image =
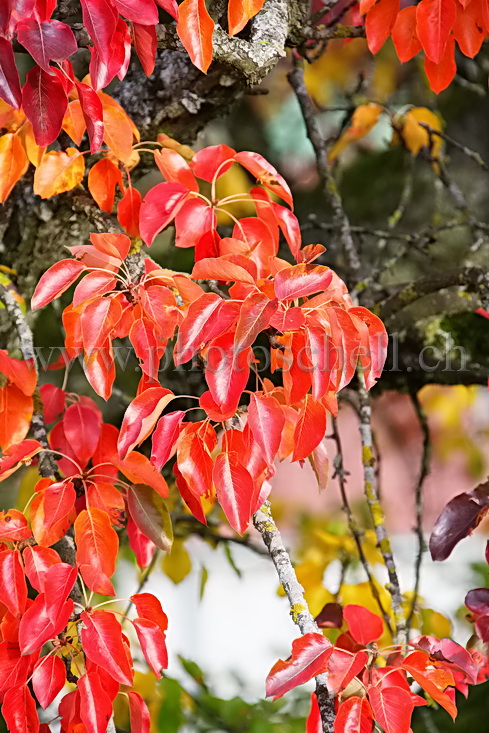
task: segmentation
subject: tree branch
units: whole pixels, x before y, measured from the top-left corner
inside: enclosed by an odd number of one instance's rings
[[[321,633],[315,621],[310,612],[304,596],[304,591],[298,580],[289,555],[284,545],[279,531],[272,516],[270,504],[268,500],[259,511],[253,516],[253,522],[256,529],[260,533],[277,572],[278,577],[289,601],[291,618],[298,626],[302,634],[311,633]],[[324,733],[333,733],[335,716],[333,699],[330,695],[327,686],[327,676],[324,672],[316,677],[316,691],[323,729]]]

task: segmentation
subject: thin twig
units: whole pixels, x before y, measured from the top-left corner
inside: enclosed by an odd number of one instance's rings
[[[489,171],[489,165],[486,163],[478,152],[474,151],[443,132],[435,129],[428,124],[423,122],[418,122],[419,125],[427,130],[429,134],[439,137],[462,152],[486,171]]]
[[[420,473],[415,488],[415,504],[416,522],[414,531],[417,538],[418,548],[415,563],[415,580],[412,604],[406,622],[408,635],[411,627],[419,593],[422,561],[426,546],[423,531],[423,484],[430,470],[431,452],[430,430],[426,413],[420,402],[416,390],[411,391],[411,399],[414,406],[423,437],[422,453],[420,467]]]
[[[318,172],[325,198],[330,204],[333,210],[334,218],[340,237],[352,279],[357,280],[361,266],[360,258],[353,237],[349,219],[343,207],[343,203],[334,178],[327,154],[326,145],[316,120],[310,98],[304,80],[304,60],[294,58],[294,67],[287,77],[294,91],[300,106],[306,127],[308,137],[313,147],[316,158]]]
[[[288,598],[291,617],[298,626],[302,634],[311,633],[321,633],[314,619],[309,610],[304,594],[304,590],[298,580],[289,555],[284,545],[279,531],[272,516],[270,504],[267,500],[263,506],[253,517],[254,526],[260,534],[275,567],[280,582]],[[329,693],[327,686],[327,676],[324,672],[316,677],[316,692],[322,723],[323,733],[333,733],[335,716],[333,697]]]
[[[402,606],[402,596],[395,561],[393,555],[390,539],[386,528],[384,511],[379,500],[373,448],[371,421],[371,407],[369,397],[363,384],[363,379],[360,374],[359,396],[360,418],[360,430],[362,442],[362,459],[364,475],[364,485],[367,502],[375,529],[378,545],[388,573],[389,581],[387,588],[390,594],[396,629],[395,642],[401,645],[405,645],[407,641],[406,622]]]
[[[362,546],[362,533],[353,515],[347,494],[346,483],[347,472],[344,467],[342,447],[340,435],[336,418],[333,418],[332,425],[332,438],[335,442],[337,452],[334,461],[335,472],[332,478],[338,478],[338,482],[342,501],[342,509],[346,517],[349,530],[355,542],[361,563],[367,576],[373,597],[376,601],[382,616],[393,638],[394,634],[389,615],[383,606],[381,598]]]

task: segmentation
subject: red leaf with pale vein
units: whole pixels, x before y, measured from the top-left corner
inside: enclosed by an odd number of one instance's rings
[[[81,402],[76,402],[69,407],[66,412],[63,419],[63,425],[66,438],[71,446],[78,461],[83,468],[93,455],[97,447],[100,435],[101,425],[100,414],[89,406]]]
[[[155,467],[159,471],[174,454],[176,450],[176,445],[183,419],[185,416],[185,411],[176,411],[167,414],[161,417],[152,436],[152,443],[151,462]]]
[[[373,733],[374,729],[374,720],[371,707],[367,699],[354,696],[349,698],[339,706],[334,726],[334,733]]]
[[[22,617],[19,628],[19,642],[22,654],[28,654],[40,650],[46,642],[53,639],[66,628],[74,607],[73,599],[69,599],[65,601],[57,618],[54,624],[50,621],[49,612],[50,599],[42,592],[34,600],[32,604],[25,612]]]
[[[130,185],[126,190],[123,197],[118,205],[117,212],[118,221],[130,237],[139,237],[140,233],[140,228],[139,223],[142,200],[141,193]]]
[[[119,233],[90,233],[90,240],[94,247],[100,252],[120,261],[125,259],[130,251],[131,241],[127,235]],[[118,266],[121,265],[119,261]]]
[[[448,712],[454,721],[458,712],[456,706],[446,690],[455,687],[455,681],[452,672],[448,669],[435,666],[427,653],[420,651],[414,651],[403,659],[402,666],[427,693],[432,698]]]
[[[22,557],[24,563],[25,571],[31,585],[39,592],[43,592],[44,588],[44,580],[48,569],[54,565],[62,562],[57,552],[53,549],[35,545],[26,547],[23,552]]]
[[[52,624],[56,624],[59,615],[67,598],[71,592],[77,578],[78,571],[76,566],[72,566],[66,563],[56,563],[46,571],[43,581],[43,591],[50,602],[47,611],[48,617]]]
[[[58,137],[68,103],[68,99],[63,83],[56,73],[50,73],[36,66],[28,71],[22,91],[22,104],[25,114],[32,125],[36,142],[41,147],[51,144]]]
[[[38,733],[40,724],[36,709],[36,703],[26,683],[17,687],[12,688],[6,692],[3,700],[2,713],[8,728],[11,733]]]
[[[27,519],[23,513],[15,509],[10,509],[9,511],[0,511],[0,541],[18,541],[27,539],[33,535],[27,524]]]
[[[140,618],[136,618],[133,622],[143,654],[148,664],[158,679],[161,679],[161,670],[168,668],[168,656],[164,634],[158,624],[147,619]]]
[[[197,434],[184,435],[178,442],[177,459],[178,468],[190,491],[197,497],[211,494],[212,482],[213,460],[202,438]]]
[[[189,164],[195,176],[200,179],[211,182],[224,174],[232,165],[236,154],[235,150],[226,145],[220,144],[221,145],[209,146],[197,152]]]
[[[185,0],[179,6],[178,13],[177,32],[181,42],[189,54],[193,64],[205,74],[212,60],[214,22],[208,12],[205,4],[205,0]]]
[[[238,454],[234,451],[220,453],[216,458],[212,476],[216,491],[218,500],[231,526],[237,533],[242,535],[246,531],[252,512],[255,487],[252,477],[247,469],[240,463]]]
[[[147,389],[139,395],[131,402],[124,415],[118,441],[118,450],[120,458],[124,459],[131,450],[145,440],[151,432],[163,410],[175,396],[171,390],[158,386]]]
[[[26,680],[32,668],[32,664],[37,660],[37,655],[33,658],[27,655],[21,657],[21,652],[16,639],[11,641],[5,640],[0,643],[0,692],[4,693],[5,691],[22,683]],[[18,629],[15,629],[15,637],[18,633]],[[3,628],[2,631],[5,632],[5,625],[2,624]]]
[[[276,194],[285,201],[293,209],[293,201],[291,192],[289,187],[285,180],[269,162],[258,153],[250,152],[240,152],[235,155],[235,161],[239,163],[266,188]]]
[[[122,16],[131,21],[135,21],[146,26],[155,26],[158,22],[158,10],[154,0],[114,0],[118,10]]]
[[[157,39],[156,30],[154,26],[143,25],[134,21],[131,25],[131,32],[134,49],[138,57],[144,72],[148,77],[152,74],[155,65],[157,48]]]
[[[417,20],[417,34],[426,55],[434,64],[441,64],[443,60],[450,34],[456,20],[456,5],[455,0],[422,0],[417,6],[416,14]]]
[[[354,654],[343,650],[335,648],[328,661],[327,680],[327,684],[329,691],[336,696],[342,689],[346,688],[350,681],[360,673],[367,663],[369,658],[368,653],[361,651]]]
[[[394,687],[387,687],[381,690],[375,686],[368,689],[368,695],[374,714],[375,718],[380,724],[386,733],[409,733],[410,727],[411,717],[414,706],[410,693],[403,689]]]
[[[250,402],[248,410],[248,422],[255,441],[259,444],[268,465],[272,464],[278,452],[285,424],[285,415],[278,401],[273,396],[258,396],[253,393],[250,398]]]
[[[8,549],[0,552],[0,594],[1,602],[6,606],[13,616],[17,616],[23,613],[26,605],[27,595],[27,588],[25,580],[24,573],[20,558],[20,552]]]
[[[110,519],[107,513],[97,508],[82,510],[75,522],[75,540],[77,548],[76,557],[83,579],[90,589],[100,594],[113,596],[115,593],[110,578],[114,574],[119,544],[118,537],[111,525]]]
[[[126,525],[126,530],[130,548],[135,554],[137,563],[140,568],[146,568],[150,563],[153,558],[156,547],[153,542],[144,535],[139,529],[132,518],[129,515]]]
[[[131,596],[131,600],[135,605],[138,617],[149,620],[157,624],[163,633],[166,632],[168,625],[168,619],[162,608],[160,601],[153,594],[147,593],[139,593]]]
[[[172,182],[157,184],[147,193],[143,200],[140,211],[140,225],[141,237],[146,244],[150,246],[157,235],[161,231],[169,224],[173,221],[178,211],[183,205],[189,194],[189,190],[181,184]]]
[[[292,654],[287,660],[279,660],[271,670],[267,677],[266,684],[266,696],[280,697],[288,691],[308,681],[317,675],[325,671],[327,667],[327,662],[333,650],[333,646],[321,633],[308,633],[292,642]]]
[[[130,716],[130,723],[131,733],[149,733],[150,731],[151,720],[149,711],[144,700],[140,694],[136,692],[131,691],[127,693],[129,702]]]
[[[21,103],[21,88],[13,50],[11,43],[5,38],[0,37],[0,98],[4,100],[7,104],[19,110]]]
[[[237,352],[252,346],[258,335],[267,328],[273,315],[277,309],[278,305],[277,299],[270,300],[264,293],[258,292],[253,292],[245,298],[241,306],[240,313],[235,332],[235,347]]]
[[[292,461],[302,460],[308,457],[319,444],[323,438],[326,430],[326,411],[322,403],[314,401],[310,395],[308,394],[300,411],[299,416],[294,432],[294,448]]]
[[[293,300],[297,298],[305,297],[326,289],[330,284],[333,276],[332,271],[328,268],[320,265],[308,264],[301,264],[285,268],[277,273],[274,279],[275,294],[279,300]]]
[[[36,440],[22,440],[7,448],[3,448],[3,455],[0,459],[0,476],[2,481],[10,475],[25,462],[29,462],[31,458],[42,450],[41,444]]]
[[[117,10],[112,0],[80,0],[82,9],[83,24],[87,30],[92,39],[97,52],[101,59],[107,63],[111,55],[111,45],[116,30],[118,19],[118,15]]]
[[[204,258],[195,263],[191,276],[195,279],[213,279],[227,281],[248,283],[254,286],[256,278],[244,267],[229,259],[229,255],[216,258]]]
[[[32,676],[32,682],[34,693],[42,708],[48,707],[53,701],[56,696],[64,687],[66,680],[66,668],[59,656],[52,654],[48,656],[41,658],[37,663]]]
[[[190,303],[185,317],[179,328],[177,339],[174,351],[174,363],[177,366],[191,359],[197,352],[204,340],[202,336],[205,327],[210,318],[222,304],[222,298],[218,295],[214,293],[204,293],[201,297]]]
[[[91,733],[105,733],[110,719],[112,715],[112,702],[102,686],[101,682],[97,674],[88,669],[80,678],[77,684],[80,696],[80,716],[87,730]]]
[[[332,382],[334,375],[333,371],[336,365],[338,358],[338,351],[331,338],[322,325],[312,323],[306,327],[307,342],[308,348],[308,356],[312,366],[311,376],[312,392],[313,399],[319,400],[331,389],[335,386]]]
[[[251,349],[245,349],[237,353],[234,343],[234,333],[226,333],[211,342],[206,353],[207,361],[205,372],[205,378],[213,398],[220,409],[224,413],[234,413],[238,406],[239,401],[248,381],[250,369],[249,359]]]
[[[78,92],[79,99],[90,142],[90,152],[93,153],[97,152],[103,143],[104,135],[103,110],[102,103],[98,95],[93,88],[83,83],[76,82],[75,86]],[[105,161],[99,161],[98,165]]]
[[[343,609],[343,615],[348,625],[350,633],[354,639],[360,644],[365,645],[380,638],[384,631],[384,621],[378,616],[367,609],[359,605],[349,604]]]
[[[69,288],[86,268],[84,264],[76,259],[71,260],[62,260],[56,263],[43,274],[37,285],[31,300],[31,307],[33,311],[43,307],[58,297]]]
[[[176,215],[175,222],[176,237],[175,240],[175,246],[182,248],[197,246],[203,237],[210,232],[214,232],[217,224],[216,215],[213,208],[201,199],[192,197],[185,202]]]
[[[41,22],[35,17],[21,19],[17,26],[17,38],[19,42],[28,52],[39,66],[48,73],[51,73],[50,61],[62,62],[77,51],[78,47],[74,34],[70,27],[64,23],[54,19]]]
[[[228,31],[230,36],[234,36],[242,30],[250,19],[254,17],[263,7],[264,0],[230,0],[228,7]]]
[[[370,389],[381,375],[387,354],[388,342],[388,336],[383,322],[376,316],[365,308],[361,307],[349,308],[348,315],[353,316],[356,327],[360,334],[360,343],[362,348],[360,350],[360,362],[364,371],[364,376],[366,388]],[[367,328],[366,333],[357,319],[366,324]]]
[[[88,658],[108,672],[113,678],[122,684],[132,686],[133,680],[133,673],[126,654],[122,637],[122,630],[120,624],[113,613],[96,609],[90,613],[82,612],[81,617],[84,627],[81,632],[82,643],[84,651]]]
[[[135,353],[139,360],[141,369],[151,379],[158,380],[159,365],[165,350],[166,345],[166,341],[163,341],[157,336],[154,324],[148,318],[142,317],[134,321],[129,332],[129,338],[134,348]]]
[[[179,11],[178,5],[175,0],[156,0],[157,5],[158,5],[162,8],[170,15],[176,20],[178,20],[178,9]]]

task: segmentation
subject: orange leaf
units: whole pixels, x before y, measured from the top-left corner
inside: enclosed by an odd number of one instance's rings
[[[31,396],[28,396],[14,384],[7,384],[0,389],[0,448],[3,450],[13,444],[23,440],[29,429],[33,413],[33,401]]]
[[[12,133],[8,133],[0,138],[0,203],[4,203],[15,185],[28,168],[29,162],[21,141],[18,136]]]
[[[85,169],[85,163],[83,155],[76,148],[68,147],[65,152],[57,151],[50,151],[44,155],[34,175],[34,193],[44,199],[49,198],[55,195],[71,190],[81,183]]]
[[[230,36],[236,35],[240,31],[242,30],[249,20],[255,16],[262,8],[265,0],[230,0],[228,7],[228,31]]]
[[[62,128],[70,137],[77,146],[79,146],[81,142],[86,129],[85,119],[82,110],[81,105],[79,100],[75,100],[69,103],[62,123]]]
[[[103,108],[104,136],[104,141],[117,158],[124,163],[129,164],[131,159],[133,135],[131,123],[126,113],[120,108],[109,106],[104,103]]]
[[[100,594],[113,596],[115,593],[109,578],[114,574],[119,543],[117,534],[111,525],[110,518],[106,512],[96,508],[81,511],[75,522],[75,538],[77,549],[76,558],[84,581],[90,589]]]
[[[19,131],[19,135],[23,143],[29,162],[33,164],[36,168],[39,165],[46,150],[46,147],[37,145],[34,135],[32,126],[30,122],[26,120],[24,124]]]
[[[214,22],[208,12],[205,4],[205,0],[185,0],[179,7],[179,19],[177,25],[177,33],[183,45],[195,66],[205,73],[210,65],[212,58],[213,46],[212,39],[214,28]]]
[[[112,212],[115,196],[116,185],[118,185],[120,190],[124,192],[124,187],[121,172],[117,166],[109,159],[105,158],[97,162],[90,170],[88,176],[88,187],[90,192],[100,209],[108,213]]]

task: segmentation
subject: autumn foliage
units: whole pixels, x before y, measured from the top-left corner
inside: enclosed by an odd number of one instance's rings
[[[218,144],[195,152],[164,134],[141,144],[138,129],[120,105],[103,90],[114,78],[124,79],[133,47],[147,75],[155,66],[159,6],[177,21],[177,34],[196,67],[205,72],[212,61],[214,25],[203,0],[143,0],[81,0],[82,22],[91,39],[89,76],[77,80],[69,59],[79,46],[68,24],[52,18],[57,3],[39,0],[2,6],[0,21],[0,195],[3,204],[32,164],[34,193],[45,200],[84,184],[102,212],[116,212],[120,231],[96,232],[42,274],[30,303],[34,312],[63,296],[64,353],[50,368],[62,370],[78,359],[93,391],[104,400],[111,398],[117,374],[113,341],[127,338],[139,362],[142,376],[119,429],[106,422],[96,402],[48,383],[39,387],[35,360],[19,360],[0,349],[0,480],[50,455],[57,470],[39,479],[24,511],[12,509],[0,513],[0,695],[3,715],[11,733],[39,732],[38,706],[46,709],[69,683],[56,714],[64,733],[105,733],[112,717],[114,700],[120,692],[127,696],[133,733],[149,732],[150,715],[142,696],[134,688],[133,649],[138,649],[157,678],[168,665],[166,633],[172,629],[158,598],[144,591],[131,597],[136,619],[108,609],[117,600],[113,583],[123,531],[139,568],[148,568],[157,548],[167,553],[173,544],[170,493],[177,493],[187,513],[205,526],[211,507],[219,505],[230,527],[241,536],[270,494],[276,461],[310,462],[321,490],[327,484],[329,464],[324,442],[328,417],[338,415],[337,394],[357,376],[368,391],[380,379],[387,351],[387,332],[378,316],[355,303],[341,277],[317,261],[326,249],[320,244],[304,245],[289,186],[276,169],[259,154]],[[387,733],[409,733],[413,709],[427,701],[411,689],[414,682],[453,717],[457,716],[455,693],[487,679],[489,662],[480,651],[428,635],[409,639],[408,645],[382,644],[386,621],[365,608],[349,604],[319,626],[335,630],[333,642],[321,633],[307,633],[293,642],[291,657],[277,662],[267,678],[267,695],[277,698],[325,671],[336,708],[335,733],[372,733],[377,724]],[[400,61],[407,61],[422,50],[432,90],[440,92],[453,79],[455,46],[472,58],[489,32],[489,16],[483,0],[425,0],[399,11],[399,0],[364,1],[350,13],[365,26],[369,49],[375,54],[391,35]],[[455,498],[440,518],[432,538],[432,556],[441,560],[476,526],[489,506],[487,486]],[[164,356],[177,367],[195,362],[203,371],[206,389],[189,410],[179,394],[161,386],[158,375]],[[423,107],[390,118],[394,142],[401,142],[415,155],[428,145],[428,133],[422,122],[439,131],[438,119]],[[175,247],[194,249],[194,265],[189,274],[163,268],[150,258],[152,243],[169,225],[175,228]],[[384,110],[377,103],[360,104],[328,156],[332,163],[346,146],[369,133]],[[466,598],[480,640],[489,642],[489,602],[487,589],[475,589]],[[264,3],[233,0],[228,5],[228,34],[239,34]],[[142,196],[131,180],[144,153],[165,179]],[[233,166],[239,166],[254,183],[240,194],[220,197],[218,181]],[[20,44],[35,62],[21,88],[12,43]],[[316,695],[312,697],[307,733],[323,731]],[[32,432],[33,415],[42,413],[50,434],[45,445]],[[270,356],[270,376],[260,376],[258,346],[265,344]],[[232,205],[245,200],[255,214],[236,219]],[[63,149],[49,149],[63,130],[74,144]],[[73,565],[62,557],[62,543],[75,544]],[[161,472],[171,462],[175,486],[169,487]],[[219,223],[224,215],[232,225],[224,237]],[[287,258],[279,256],[279,243],[286,242]],[[435,163],[440,149],[436,142],[430,150]]]

